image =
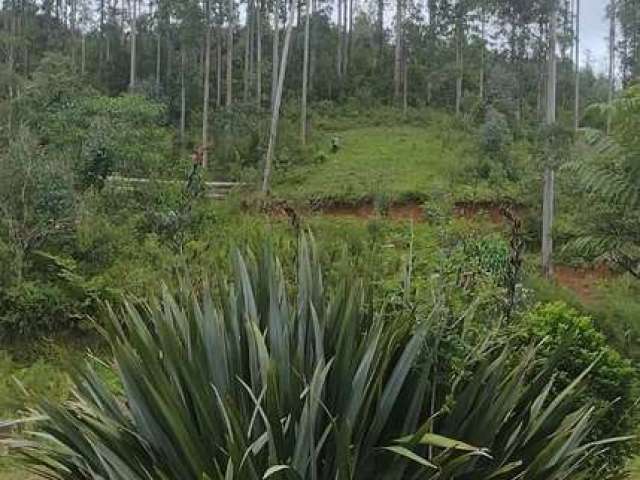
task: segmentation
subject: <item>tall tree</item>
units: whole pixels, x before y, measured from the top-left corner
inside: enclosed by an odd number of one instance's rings
[[[235,21],[234,0],[228,0],[228,11],[227,40],[227,49],[226,56],[227,54],[226,77],[226,107],[231,107],[233,100],[233,72],[234,30]]]
[[[303,62],[302,85],[301,112],[301,140],[303,145],[305,145],[307,140],[307,100],[308,90],[309,68],[310,21],[310,6],[311,0],[305,0],[305,26],[304,43]]]
[[[481,51],[480,67],[479,82],[479,98],[481,102],[484,100],[485,94],[485,62],[487,45],[486,42],[486,13],[484,5],[481,8]]]
[[[273,32],[272,55],[272,76],[271,99],[271,107],[273,110],[274,106],[278,83],[279,49],[279,28],[280,6],[279,0],[273,0]]]
[[[248,0],[247,3],[245,33],[245,44],[243,78],[243,102],[248,102],[250,93],[251,83],[251,73],[252,65],[251,56],[253,29],[253,0]]]
[[[384,48],[385,41],[384,22],[384,0],[377,0],[376,21],[377,50],[378,48],[377,57],[378,65],[382,67],[382,59]]]
[[[263,0],[257,0],[256,19],[256,104],[258,109],[260,109],[262,104],[262,27],[263,5]]]
[[[404,51],[403,47],[404,37],[403,39],[404,7],[404,0],[396,0],[395,36],[394,72],[394,99],[397,105],[399,104],[401,96],[402,74],[402,56]]]
[[[615,73],[616,51],[616,21],[617,9],[616,0],[610,0],[609,11],[610,26],[609,33],[609,73],[608,71],[609,89],[608,103],[610,107],[613,102],[615,90]],[[609,134],[611,130],[611,109],[609,109],[607,121],[607,134]]]
[[[277,138],[280,110],[285,76],[287,67],[289,50],[294,20],[293,0],[290,0],[286,29],[280,64],[277,89],[274,98],[268,145],[265,161],[262,188],[264,194],[268,193],[270,185],[270,179]]]
[[[222,106],[222,74],[223,70],[222,47],[222,37],[220,31],[220,27],[216,35],[216,107],[219,108]],[[219,28],[220,26],[218,23]]]
[[[337,0],[337,23],[336,28],[338,37],[336,59],[336,69],[339,91],[341,88],[342,83],[343,67],[343,41],[344,43],[342,23],[346,21],[346,19],[343,19],[343,11],[342,4],[347,0]]]
[[[161,55],[162,51],[161,46],[162,39],[161,16],[161,9],[160,0],[158,0],[156,4],[156,47],[155,82],[156,92],[160,92],[161,80]]]
[[[183,43],[180,49],[180,122],[179,129],[180,139],[180,143],[184,145],[185,140],[186,128],[186,85],[185,80],[186,58],[185,47]]]
[[[542,234],[542,268],[545,278],[551,278],[553,274],[552,254],[553,248],[552,232],[554,216],[554,204],[555,196],[554,192],[555,174],[551,161],[547,160],[544,170],[543,203]],[[557,70],[556,66],[557,22],[557,0],[551,0],[551,5],[549,15],[548,48],[548,69],[545,124],[548,128],[552,128],[556,121],[556,100]]]
[[[202,136],[202,165],[205,170],[208,166],[208,152],[209,148],[208,141],[209,119],[210,76],[211,38],[210,5],[210,0],[204,0],[205,39],[204,77],[203,94]]]
[[[129,87],[132,92],[135,88],[136,84],[136,67],[137,63],[136,54],[137,21],[137,0],[131,0],[132,4],[131,27],[130,57],[130,76]]]
[[[454,28],[455,41],[456,63],[456,84],[455,107],[456,116],[461,113],[463,89],[464,59],[463,56],[464,32],[463,13],[462,1],[458,0],[456,7],[455,30]]]
[[[581,0],[576,0],[575,7],[575,82],[574,105],[574,130],[577,131],[579,127],[580,119],[580,41],[580,29],[581,21],[580,17],[581,13]]]

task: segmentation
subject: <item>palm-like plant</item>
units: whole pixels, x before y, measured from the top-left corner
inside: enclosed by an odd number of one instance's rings
[[[578,236],[571,245],[586,254],[592,256],[602,256],[614,262],[637,278],[640,278],[640,145],[637,134],[640,125],[640,87],[634,86],[610,105],[593,106],[613,119],[613,133],[609,136],[597,130],[584,129],[585,142],[595,154],[571,163],[567,165],[578,184],[590,198],[592,206],[585,217]]]
[[[599,445],[584,441],[594,422],[590,406],[574,407],[574,392],[585,373],[561,394],[551,398],[553,360],[533,373],[535,348],[514,363],[506,350],[496,355],[481,346],[465,374],[444,383],[435,380],[437,370],[443,370],[438,352],[439,338],[452,332],[438,305],[424,318],[403,299],[392,299],[375,311],[364,298],[360,284],[346,280],[327,291],[312,241],[302,238],[299,244],[296,301],[291,301],[280,263],[267,246],[258,257],[235,254],[233,283],[221,279],[213,289],[205,285],[200,295],[185,281],[175,297],[165,289],[160,298],[140,308],[127,303],[123,311],[113,312],[105,334],[111,346],[122,389],[110,388],[89,365],[76,371],[73,399],[61,406],[43,402],[39,413],[46,417],[21,439],[20,449],[39,473],[51,479],[167,480],[204,479],[403,479],[407,478],[470,479],[566,479]]]

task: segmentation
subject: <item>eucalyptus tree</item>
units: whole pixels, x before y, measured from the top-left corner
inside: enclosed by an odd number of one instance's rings
[[[279,28],[280,16],[280,0],[273,0],[273,10],[272,12],[273,28],[272,57],[272,74],[271,97],[271,108],[273,109],[275,102],[276,93],[278,84],[279,48],[279,42],[280,32]]]
[[[179,96],[180,110],[179,129],[181,144],[186,140],[188,94],[189,90],[188,86],[191,80],[191,73],[193,70],[193,65],[191,59],[195,50],[200,46],[206,26],[203,22],[203,9],[198,0],[182,0],[173,2],[172,15],[176,18],[175,32],[177,36],[179,45],[179,60],[180,64],[179,79],[179,88],[180,92]]]
[[[226,107],[231,107],[233,100],[233,73],[234,39],[235,15],[234,0],[228,0],[227,9],[227,40],[226,63]]]
[[[615,90],[615,74],[616,52],[616,26],[617,4],[617,0],[611,0],[608,9],[608,14],[610,22],[609,35],[609,69],[608,73],[609,85],[609,93],[608,102],[610,106],[613,102]],[[609,112],[607,120],[607,133],[610,133],[611,129],[611,115]]]
[[[636,80],[640,75],[640,3],[636,0],[618,0],[617,19],[620,26],[620,37],[618,43],[620,46],[619,54],[622,68],[622,74],[625,86]]]
[[[130,27],[131,31],[130,36],[131,36],[130,43],[130,73],[129,88],[132,92],[136,86],[136,71],[137,61],[136,56],[137,50],[136,46],[137,30],[137,4],[138,0],[129,0],[131,6],[130,11],[131,24]]]
[[[574,65],[575,77],[574,84],[575,82],[574,105],[574,130],[577,131],[579,127],[580,119],[580,61],[581,57],[580,50],[581,3],[581,0],[575,0],[575,54]]]
[[[256,15],[256,68],[256,105],[259,111],[261,109],[262,101],[262,33],[263,9],[263,0],[257,0]]]
[[[211,29],[210,0],[203,0],[204,26],[205,33],[204,66],[203,97],[202,132],[202,165],[205,170],[208,165],[208,157],[209,143],[208,139],[209,121],[210,86],[210,72],[211,68],[210,64],[211,56]]]
[[[301,140],[303,145],[306,144],[307,138],[307,105],[309,73],[309,60],[310,32],[311,0],[305,0],[305,22],[304,45],[303,61],[302,84],[301,111]]]
[[[397,105],[399,103],[401,94],[402,72],[404,45],[404,14],[405,0],[396,0],[395,31],[395,42],[394,65],[394,77],[393,81],[394,87],[394,100]]]
[[[279,67],[277,88],[274,96],[271,117],[271,122],[269,134],[267,150],[264,166],[262,189],[263,195],[269,192],[271,174],[277,139],[280,111],[285,77],[287,68],[289,51],[294,20],[294,15],[293,0],[289,0],[286,29],[282,52],[280,58],[280,67]]]
[[[555,194],[554,190],[555,172],[550,160],[547,159],[544,169],[543,204],[542,233],[542,268],[544,276],[548,278],[553,277],[553,267],[552,263],[553,243],[552,232],[554,217],[554,208]],[[549,14],[548,51],[548,68],[545,123],[550,132],[556,122],[556,85],[557,81],[556,52],[557,6],[557,0],[551,0]]]

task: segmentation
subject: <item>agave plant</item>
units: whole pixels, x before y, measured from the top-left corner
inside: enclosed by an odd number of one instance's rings
[[[535,357],[534,348],[514,364],[514,356],[479,347],[465,374],[442,383],[434,380],[443,363],[434,339],[448,328],[437,304],[425,318],[407,302],[367,302],[360,284],[348,279],[326,290],[313,240],[300,239],[295,287],[292,295],[277,257],[266,246],[259,256],[235,254],[233,282],[221,278],[214,287],[195,288],[186,281],[174,296],[166,288],[159,297],[140,307],[127,302],[122,310],[112,311],[104,333],[113,351],[114,368],[122,387],[109,387],[90,365],[77,369],[72,399],[61,406],[44,401],[36,414],[44,417],[20,438],[20,450],[39,474],[52,479],[166,480],[205,479],[403,479],[407,478],[470,479],[566,479],[600,444],[585,442],[595,412],[588,406],[574,408],[574,394],[581,377],[562,393],[550,399],[552,362],[532,373]]]

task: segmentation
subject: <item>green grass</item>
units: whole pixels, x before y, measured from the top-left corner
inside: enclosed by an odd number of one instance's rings
[[[93,338],[90,344],[78,341],[48,340],[7,348],[0,348],[0,420],[21,418],[28,415],[28,409],[44,398],[53,402],[61,402],[68,398],[71,384],[68,373],[70,366],[82,361],[89,345],[101,351],[101,343],[95,344]],[[11,458],[0,446],[0,480],[30,480],[38,478],[27,471],[18,460]]]
[[[458,177],[474,163],[474,145],[472,136],[461,129],[445,128],[441,124],[432,123],[423,127],[405,125],[389,127],[375,126],[356,128],[326,134],[319,143],[321,151],[325,152],[325,160],[318,164],[308,165],[295,169],[287,174],[275,190],[279,196],[300,200],[321,200],[341,202],[353,202],[382,195],[389,200],[396,201],[411,198],[425,199],[430,197],[434,192],[451,191],[451,186],[458,181]],[[340,137],[338,153],[329,153],[331,136]]]

